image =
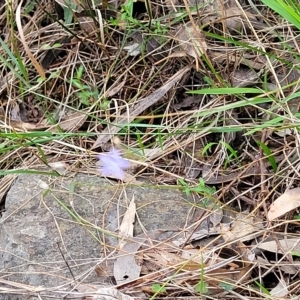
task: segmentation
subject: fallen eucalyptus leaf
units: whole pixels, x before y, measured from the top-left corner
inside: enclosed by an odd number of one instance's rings
[[[294,251],[300,252],[300,240],[297,238],[290,238],[292,239],[287,239],[275,240],[264,242],[258,245],[258,248],[264,250],[266,250],[270,252],[277,253],[286,254],[287,252]]]
[[[269,209],[268,216],[269,221],[272,221],[277,218],[295,209],[300,206],[300,188],[295,188],[286,191],[272,203]]]
[[[119,232],[121,236],[125,238],[129,237],[133,237],[133,231],[134,227],[133,225],[135,221],[136,205],[134,199],[134,195],[125,213],[121,224],[119,228]],[[120,248],[121,248],[125,245],[126,241],[124,241],[124,240],[120,242]]]

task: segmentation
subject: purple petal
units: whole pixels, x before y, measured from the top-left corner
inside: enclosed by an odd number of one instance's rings
[[[109,153],[110,154],[110,158],[122,168],[128,168],[130,165],[130,163],[121,156],[120,151],[113,148],[112,148]]]
[[[113,156],[117,156],[121,157],[121,155],[120,151],[114,148],[111,148],[109,152],[110,155]]]
[[[102,174],[107,177],[113,176],[121,180],[125,179],[124,178],[124,174],[123,170],[119,168],[115,168],[111,166],[102,166],[100,169]]]
[[[121,156],[120,151],[114,148],[113,147],[107,155],[100,154],[98,157],[101,163],[101,165],[100,169],[103,175],[106,176],[113,176],[119,179],[124,179],[124,171],[122,170],[127,169],[130,165],[130,163]]]

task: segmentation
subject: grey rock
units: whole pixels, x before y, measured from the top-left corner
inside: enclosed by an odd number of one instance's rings
[[[118,227],[133,195],[137,204],[137,210],[138,220],[135,224],[135,235],[157,229],[182,229],[196,219],[201,214],[202,210],[196,207],[194,197],[188,197],[178,190],[150,185],[139,186],[123,185],[94,176],[79,174],[73,178],[56,178],[38,175],[20,175],[8,194],[6,201],[6,211],[0,221],[0,252],[1,258],[0,299],[6,300],[11,299],[38,299],[37,293],[44,299],[60,299],[75,287],[78,282],[100,286],[113,283],[113,279],[109,277],[99,277],[94,270],[97,265],[102,262],[104,258],[118,243],[116,236]],[[173,233],[168,233],[166,239]],[[143,230],[139,224],[143,224]]]

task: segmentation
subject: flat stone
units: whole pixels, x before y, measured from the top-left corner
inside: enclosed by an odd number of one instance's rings
[[[192,196],[188,197],[179,190],[146,184],[142,186],[124,185],[95,176],[91,176],[84,174],[79,174],[72,178],[57,178],[38,175],[20,175],[8,193],[6,201],[6,209],[0,222],[0,250],[1,260],[0,299],[9,300],[38,299],[37,292],[41,295],[42,299],[58,299],[65,295],[79,282],[100,286],[113,282],[111,277],[99,277],[95,271],[95,267],[104,260],[107,254],[114,250],[119,241],[117,237],[119,226],[130,201],[134,197],[137,205],[136,220],[134,227],[134,235],[158,229],[167,229],[182,230],[196,220],[203,211]],[[167,234],[166,239],[175,232]]]

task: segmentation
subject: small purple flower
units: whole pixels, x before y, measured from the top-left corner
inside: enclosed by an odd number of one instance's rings
[[[98,154],[98,160],[99,158],[101,164],[100,169],[103,175],[109,177],[109,176],[113,176],[121,180],[125,179],[124,178],[124,170],[130,167],[130,163],[121,156],[120,151],[114,148],[112,148],[107,155],[103,154]]]

